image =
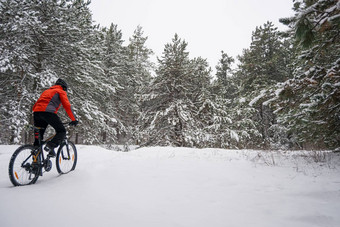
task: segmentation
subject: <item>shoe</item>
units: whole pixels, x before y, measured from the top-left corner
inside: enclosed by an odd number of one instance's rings
[[[49,152],[48,155],[48,157],[55,157],[56,155],[56,154],[53,147],[52,147],[47,144],[44,149],[45,151]]]

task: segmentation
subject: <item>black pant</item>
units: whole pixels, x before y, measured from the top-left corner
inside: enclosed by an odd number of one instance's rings
[[[42,138],[43,138],[44,133],[48,125],[50,125],[55,129],[56,133],[55,137],[50,141],[49,140],[48,145],[54,148],[55,147],[59,146],[62,141],[66,136],[66,130],[60,119],[57,114],[48,112],[34,112],[34,126],[42,128],[40,130],[41,139]],[[34,143],[34,145],[38,145],[38,143],[37,138]]]

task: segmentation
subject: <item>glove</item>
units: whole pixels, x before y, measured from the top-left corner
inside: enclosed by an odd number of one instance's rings
[[[79,122],[80,121],[76,120],[71,122],[68,124],[71,126],[76,126]]]

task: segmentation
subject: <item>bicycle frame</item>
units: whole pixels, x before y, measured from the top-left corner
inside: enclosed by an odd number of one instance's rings
[[[67,154],[67,158],[64,154],[64,152],[60,153],[62,154],[62,158],[65,159],[70,160],[71,159],[70,156],[69,147],[67,138],[66,140],[65,138],[64,142],[66,146]]]
[[[55,135],[55,134],[51,136],[44,141],[40,138],[42,138],[42,135],[40,135],[40,129],[43,129],[39,127],[34,127],[34,130],[35,138],[37,138],[39,143],[38,149],[37,147],[35,150],[33,150],[37,152],[32,154],[33,158],[33,164],[36,164],[40,166],[41,168],[41,170],[39,174],[42,176],[43,175],[42,168],[43,167],[49,162],[49,158],[47,155],[46,159],[43,150],[43,145],[47,143],[48,141],[52,140]],[[22,163],[24,163],[31,157],[29,157]],[[40,155],[40,160],[38,163],[39,158],[38,158]]]
[[[42,167],[46,167],[44,166],[50,161],[50,157],[47,155],[46,159],[43,150],[43,145],[50,141],[54,138],[56,134],[55,134],[51,136],[45,140],[42,140],[42,136],[44,135],[40,135],[40,129],[42,129],[42,128],[34,126],[34,130],[35,138],[37,138],[39,143],[39,147],[34,151],[37,151],[36,154],[32,154],[33,158],[33,163],[36,163]],[[67,153],[67,155],[63,154],[66,152],[62,152],[62,158],[65,159],[69,160],[71,159],[70,154],[68,142],[67,138],[65,136],[65,138],[61,143],[59,148],[60,150],[63,146],[63,144],[65,144]],[[38,163],[38,158],[40,155],[40,163]],[[22,163],[26,163],[26,161],[31,157],[29,157]],[[42,177],[42,170],[40,174]],[[62,123],[65,124],[69,124],[67,123]]]
[[[55,135],[51,136],[45,140],[41,139],[44,137],[39,133],[42,131],[46,131],[43,128],[33,127],[36,141],[35,147],[30,144],[23,145],[16,149],[11,158],[9,164],[9,175],[10,179],[14,186],[20,186],[25,185],[34,184],[41,175],[42,177],[44,172],[49,172],[52,168],[53,165],[51,160],[52,156],[48,154],[44,154],[44,145],[55,137]],[[69,141],[70,133],[69,136],[65,137],[61,142],[57,152],[56,153],[56,169],[59,174],[65,174],[75,169],[77,162],[77,151],[75,146],[72,141]],[[71,134],[72,136],[73,131],[72,129]]]

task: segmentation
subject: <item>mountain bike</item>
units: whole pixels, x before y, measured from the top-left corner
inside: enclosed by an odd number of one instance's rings
[[[39,130],[43,128],[33,127],[35,136],[38,137],[39,146],[34,146],[30,144],[23,145],[16,149],[11,158],[9,164],[9,176],[10,180],[14,186],[20,186],[34,184],[38,180],[39,176],[43,176],[43,172],[49,172],[52,168],[52,164],[51,157],[47,154],[45,157],[44,150],[44,145],[53,138],[55,134],[47,139],[43,141]],[[58,149],[56,156],[56,167],[59,174],[65,174],[75,169],[77,162],[77,151],[75,145],[66,137],[61,143]],[[67,122],[62,124],[68,124]]]

